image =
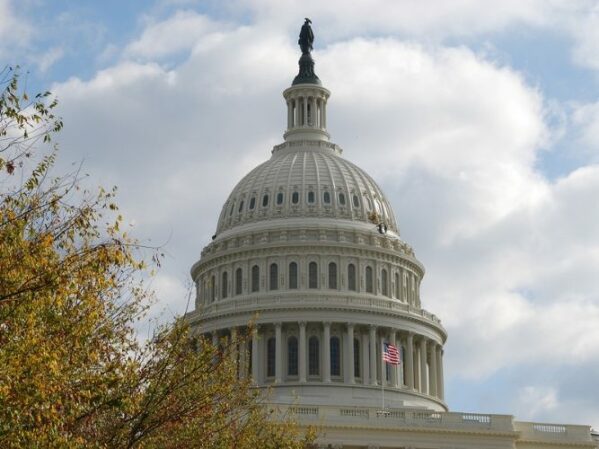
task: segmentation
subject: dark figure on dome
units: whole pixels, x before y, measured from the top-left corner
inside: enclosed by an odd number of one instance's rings
[[[305,22],[302,27],[300,33],[298,43],[300,47],[303,54],[309,54],[313,48],[314,35],[310,25],[312,21],[308,18],[305,18]]]

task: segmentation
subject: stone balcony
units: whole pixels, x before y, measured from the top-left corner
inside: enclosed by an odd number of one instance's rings
[[[535,447],[560,447],[564,444],[568,446],[595,448],[597,443],[592,440],[590,426],[553,424],[514,421],[513,415],[507,415],[449,412],[437,412],[420,409],[385,409],[365,407],[321,406],[300,405],[296,406],[274,405],[279,413],[284,414],[304,425],[313,425],[327,430],[327,437],[335,434],[329,430],[337,428],[344,429],[341,435],[351,436],[349,429],[367,433],[371,430],[398,431],[398,437],[411,433],[431,433],[439,435],[440,441],[444,440],[443,434],[452,434],[487,435],[516,443],[516,447],[531,445]]]

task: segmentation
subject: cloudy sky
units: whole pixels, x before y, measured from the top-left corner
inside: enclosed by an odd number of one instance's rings
[[[8,64],[21,64],[30,91],[50,89],[58,95],[66,128],[60,137],[60,171],[82,162],[93,184],[119,185],[121,207],[139,239],[166,247],[165,264],[153,283],[160,297],[159,307],[167,317],[184,311],[189,268],[213,233],[222,203],[241,176],[269,156],[272,145],[282,142],[286,113],[281,93],[293,80],[299,54],[296,37],[305,16],[314,20],[316,72],[332,92],[328,113],[329,131],[348,159],[362,167],[378,181],[394,206],[403,238],[410,243],[428,270],[423,285],[423,306],[440,316],[449,333],[445,359],[447,400],[452,410],[516,414],[519,419],[599,425],[599,6],[595,0],[504,0],[490,3],[482,0],[357,0],[350,3],[342,0],[156,0],[143,2],[99,1],[0,0],[0,59]]]

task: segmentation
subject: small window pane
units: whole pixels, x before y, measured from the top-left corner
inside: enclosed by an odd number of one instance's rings
[[[277,195],[276,202],[277,205],[279,205],[283,204],[284,196],[285,195],[281,192],[280,191]]]
[[[274,263],[270,265],[270,282],[269,286],[270,290],[277,290],[278,288],[278,264]]]
[[[299,192],[293,192],[292,197],[292,204],[298,204],[299,202]]]
[[[242,270],[243,269],[239,268],[236,270],[235,283],[236,285],[235,290],[235,294],[238,295],[242,294]]]
[[[309,265],[309,288],[314,289],[318,288],[318,267],[316,262],[311,262]]]
[[[243,199],[240,203],[238,210],[239,213],[241,213],[243,209],[244,203]]]
[[[358,339],[354,339],[353,345],[354,359],[354,377],[359,378],[357,377],[361,377],[360,368],[360,343]]]
[[[211,296],[211,301],[215,301],[216,299],[216,281],[215,276],[211,276],[210,282]]]
[[[288,340],[288,376],[298,376],[298,341],[295,336],[291,336]]]
[[[352,291],[356,291],[356,272],[355,265],[353,264],[349,264],[348,267],[348,289]]]
[[[228,294],[228,274],[226,271],[222,273],[221,291],[222,299],[227,298]]]
[[[309,204],[313,204],[315,201],[315,193],[313,191],[309,191],[308,194],[308,198],[307,200]]]
[[[336,263],[332,262],[330,262],[328,268],[328,287],[331,289],[337,289],[337,267]]]
[[[382,295],[387,296],[389,296],[388,287],[388,278],[387,271],[388,270],[384,269],[381,272],[381,289]]]
[[[291,262],[289,265],[289,288],[292,289],[297,289],[298,287],[298,266],[296,262]]]
[[[262,206],[264,207],[268,206],[269,200],[269,195],[267,194],[266,193],[263,197],[262,202]]]
[[[345,197],[344,193],[339,193],[339,204],[343,206],[345,205]]]
[[[254,197],[253,196],[250,200],[249,209],[252,210],[255,208],[256,198]]]
[[[328,191],[325,191],[323,195],[323,200],[325,204],[330,204],[331,201],[330,194]]]
[[[340,339],[337,337],[331,337],[330,342],[330,361],[331,365],[330,367],[332,376],[341,376],[341,366]]]
[[[371,267],[367,266],[365,271],[366,283],[366,291],[369,293],[373,293],[373,272]]]
[[[308,347],[309,345],[308,368],[308,374],[311,376],[315,376],[319,375],[319,363],[320,359],[319,352],[319,339],[315,336],[310,337]]]
[[[353,206],[357,208],[360,205],[358,196],[357,195],[353,195]]]
[[[275,338],[270,337],[267,342],[267,377],[274,377],[275,375],[276,348],[276,343]]]
[[[254,292],[258,292],[259,290],[259,267],[255,264],[252,268],[252,280],[251,291]]]

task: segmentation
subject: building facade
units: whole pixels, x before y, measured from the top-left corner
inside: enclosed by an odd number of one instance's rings
[[[283,143],[274,147],[270,158],[247,174],[235,187],[224,204],[213,240],[205,248],[190,272],[197,289],[195,310],[186,316],[194,329],[215,341],[248,332],[248,323],[255,323],[245,345],[239,349],[239,376],[251,376],[258,387],[270,388],[270,401],[281,413],[293,413],[301,425],[317,425],[321,428],[320,445],[337,448],[597,448],[588,426],[516,422],[512,416],[449,412],[444,399],[443,346],[448,336],[438,317],[423,308],[419,290],[425,270],[409,244],[402,240],[391,205],[373,179],[361,169],[342,157],[342,148],[331,142],[327,127],[327,104],[330,94],[313,71],[311,24],[307,20],[300,34],[300,70],[292,84],[283,94],[287,108],[287,125]],[[385,343],[400,349],[400,364],[384,363],[382,354]]]

